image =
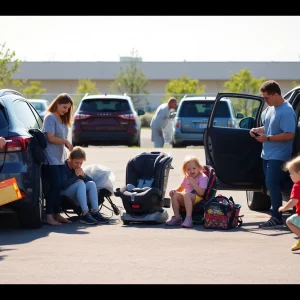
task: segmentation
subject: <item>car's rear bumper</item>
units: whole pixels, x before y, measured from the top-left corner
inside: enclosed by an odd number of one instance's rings
[[[139,136],[139,132],[118,132],[104,131],[106,132],[100,131],[88,131],[86,132],[82,131],[80,132],[73,132],[72,135],[72,143],[75,144],[86,144],[103,145],[120,144],[125,145],[134,143],[138,140]]]
[[[203,133],[188,133],[176,132],[176,130],[173,134],[172,141],[173,143],[178,144],[188,143],[189,144],[199,144],[203,143]]]

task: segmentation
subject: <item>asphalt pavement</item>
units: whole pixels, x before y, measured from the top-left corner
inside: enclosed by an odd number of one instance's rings
[[[246,203],[245,191],[217,191],[225,196],[233,196],[234,202],[242,204],[243,227],[225,231],[204,229],[202,225],[198,225],[191,229],[161,225],[132,224],[125,227],[118,216],[114,215],[105,206],[101,211],[112,218],[112,224],[108,225],[87,226],[76,222],[60,226],[44,225],[40,230],[23,230],[14,225],[13,215],[5,216],[10,222],[4,223],[1,215],[0,244],[0,263],[1,283],[39,284],[48,283],[54,284],[73,283],[90,284],[105,283],[116,284],[120,283],[131,284],[147,283],[152,284],[182,284],[219,283],[230,284],[267,283],[271,284],[292,283],[299,283],[299,252],[292,252],[289,247],[296,242],[295,236],[286,228],[279,230],[262,230],[257,228],[258,224],[270,218],[268,212],[261,213],[249,210]],[[153,151],[149,130],[142,130],[142,148],[114,147],[86,147],[87,159],[84,165],[99,164],[109,167],[115,175],[115,188],[124,186],[126,166],[129,159],[144,151]],[[178,185],[182,178],[180,167],[184,156],[188,154],[198,155],[200,161],[205,163],[205,155],[202,147],[191,147],[173,150],[168,143],[163,150],[173,157],[172,165],[174,169],[170,171],[167,191]],[[112,201],[121,208],[123,207],[121,199],[113,196]],[[172,216],[172,209],[168,208],[168,214]],[[104,201],[108,208],[110,203]]]

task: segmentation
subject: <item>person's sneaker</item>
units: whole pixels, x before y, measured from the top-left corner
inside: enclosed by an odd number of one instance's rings
[[[79,222],[84,224],[91,225],[97,225],[98,223],[98,221],[92,217],[90,213],[85,214],[83,217],[82,215]]]
[[[192,228],[193,226],[193,222],[192,217],[186,217],[184,221],[181,225],[181,227],[186,228]]]
[[[164,224],[167,224],[165,225],[172,226],[177,225],[181,225],[182,221],[181,217],[172,216],[172,218]]]
[[[109,218],[104,217],[99,211],[95,213],[93,213],[91,214],[92,218],[96,219],[98,222],[99,223],[109,223],[110,219],[109,221]]]
[[[297,243],[291,247],[291,251],[293,251],[300,250],[300,239],[298,239]]]
[[[281,220],[276,219],[278,218],[272,217],[266,222],[261,224],[259,224],[259,228],[262,229],[278,229],[283,228],[283,221]]]

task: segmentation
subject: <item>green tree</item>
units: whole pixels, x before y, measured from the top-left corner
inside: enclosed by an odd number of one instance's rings
[[[7,49],[5,42],[4,44],[0,44],[0,88],[2,88],[7,84],[12,81],[12,78],[13,74],[19,71],[19,67],[21,63],[21,61],[15,58],[15,51],[11,51],[8,47]]]
[[[74,105],[76,108],[82,98],[86,93],[95,94],[99,94],[100,92],[96,87],[96,83],[92,81],[89,79],[81,79],[78,81],[78,85],[75,92],[76,95],[73,100],[74,100]]]
[[[196,79],[192,79],[188,77],[184,74],[181,78],[177,79],[173,79],[168,82],[165,87],[166,95],[167,96],[163,98],[163,102],[166,102],[170,97],[171,96],[175,96],[177,99],[179,103],[185,94],[203,94],[205,91],[206,87],[207,86],[203,85],[199,87],[199,81]]]
[[[24,96],[26,98],[38,99],[44,92],[45,94],[46,89],[41,87],[40,86],[41,82],[39,81],[30,81],[28,86],[24,87],[26,88],[21,89],[21,92]]]
[[[132,97],[131,98],[133,103],[136,108],[140,107],[143,104],[148,104],[148,100],[143,95],[149,94],[147,87],[149,79],[140,68],[141,63],[139,59],[138,53],[134,48],[131,52],[131,58],[126,68],[120,67],[120,73],[116,76],[114,81],[109,86],[110,91],[114,93],[117,92],[123,94],[125,93]],[[141,101],[144,100],[144,103]]]
[[[259,88],[266,78],[254,78],[251,73],[246,67],[238,72],[230,76],[230,80],[224,83],[224,87],[227,89],[223,92],[237,93],[250,94],[259,94]],[[247,116],[251,115],[252,110],[256,108],[256,104],[254,100],[236,99],[232,99],[232,103],[236,111],[241,113]]]

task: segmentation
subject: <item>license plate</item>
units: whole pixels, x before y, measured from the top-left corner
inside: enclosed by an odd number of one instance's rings
[[[206,128],[207,127],[207,123],[199,123],[199,128]]]

